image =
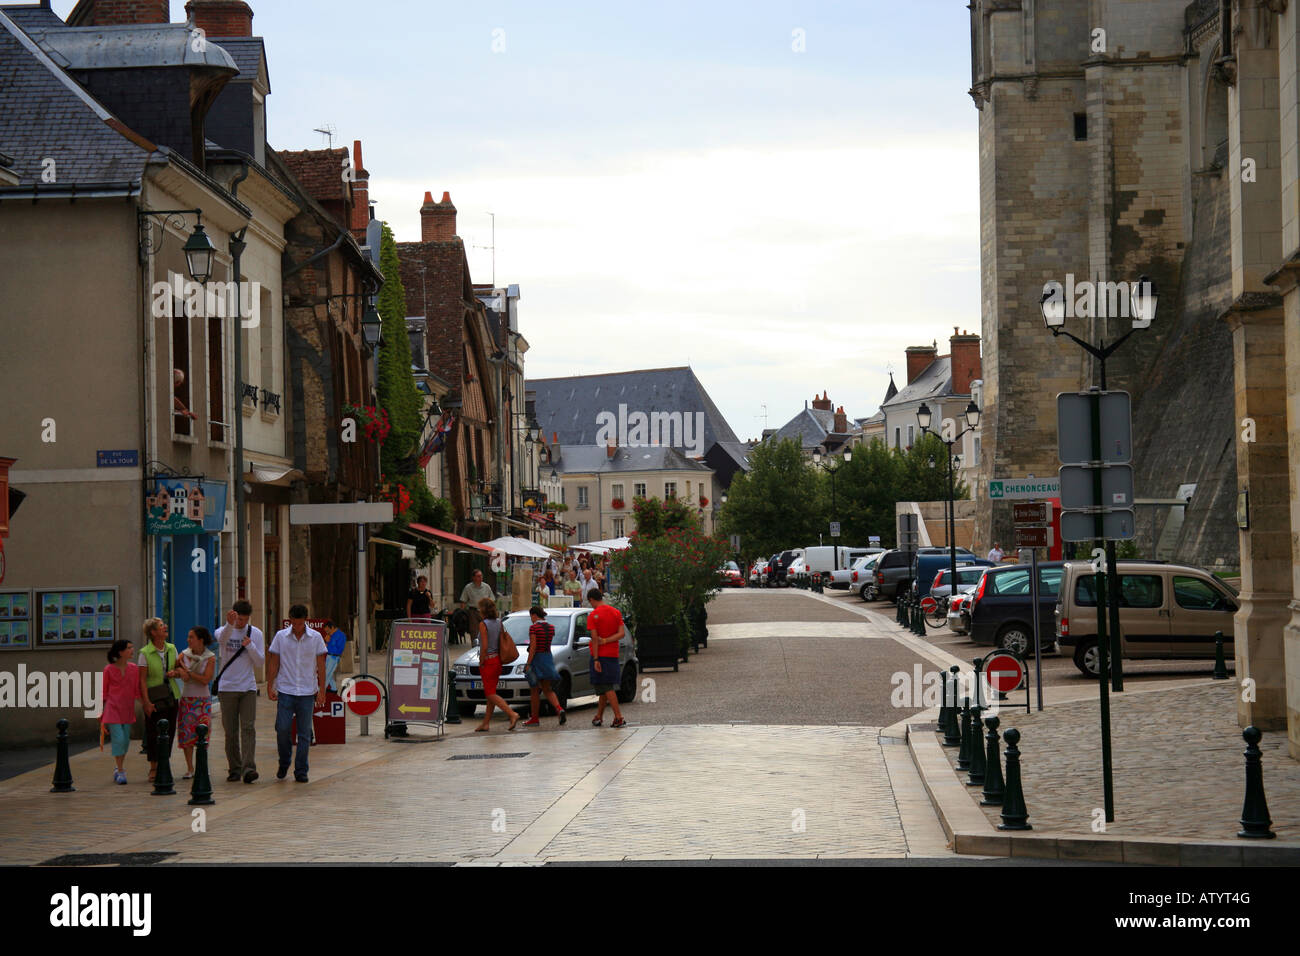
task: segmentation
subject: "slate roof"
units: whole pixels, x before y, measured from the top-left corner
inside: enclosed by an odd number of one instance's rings
[[[222,38],[208,37],[208,42],[216,44],[226,51],[240,71],[238,79],[256,80],[265,62],[265,53],[263,37],[240,37]],[[270,92],[269,71],[267,71],[267,91]]]
[[[603,446],[580,445],[568,446],[561,445],[559,458],[552,462],[552,466],[563,474],[588,473],[626,473],[669,470],[683,470],[708,472],[712,470],[707,465],[685,456],[675,448],[653,446],[619,449],[612,460],[608,456],[607,449]]]
[[[26,32],[32,29],[58,28],[66,26],[65,22],[50,9],[37,4],[29,5],[5,5],[1,11]]]
[[[733,459],[741,470],[748,472],[750,468],[747,457],[753,448],[746,442],[736,442],[720,441],[714,444]]]
[[[769,438],[774,444],[789,439],[798,440],[802,449],[812,449],[821,445],[834,426],[834,411],[806,407],[787,423],[779,428]]]
[[[562,446],[594,446],[600,429],[597,417],[600,412],[607,411],[618,417],[620,403],[627,406],[627,413],[679,412],[685,415],[703,412],[704,434],[701,446],[705,451],[717,441],[737,442],[737,438],[690,367],[667,368],[542,379],[527,379],[526,388],[536,392],[536,415],[538,423],[547,436],[557,432]]]
[[[950,356],[943,356],[936,359],[909,384],[902,389],[891,399],[882,404],[882,409],[917,401],[935,399],[952,394],[951,361]]]
[[[54,159],[58,188],[85,184],[140,184],[150,152],[110,125],[128,129],[60,68],[40,47],[7,16],[7,9],[0,6],[0,150],[14,158],[13,168],[22,186],[40,185],[46,157]]]
[[[234,74],[239,70],[229,54],[221,47],[210,43],[196,51],[187,24],[137,24],[83,27],[69,27],[60,23],[58,27],[32,27],[27,30],[32,39],[65,70],[125,69],[143,67],[166,67],[181,66],[225,69]]]

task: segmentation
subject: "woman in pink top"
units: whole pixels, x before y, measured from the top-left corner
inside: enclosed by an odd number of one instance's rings
[[[153,708],[142,692],[138,665],[131,662],[135,647],[130,640],[119,639],[113,643],[107,654],[108,663],[102,674],[101,748],[104,727],[111,737],[111,751],[116,763],[113,779],[116,784],[127,784],[123,767],[129,747],[131,729],[136,719],[134,703],[137,698],[142,699],[147,712]]]

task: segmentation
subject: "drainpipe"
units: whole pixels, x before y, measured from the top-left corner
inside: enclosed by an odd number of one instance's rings
[[[231,235],[230,247],[236,296],[232,342],[234,346],[234,409],[235,451],[232,468],[235,497],[237,599],[247,599],[247,528],[242,473],[244,447],[243,440],[243,378],[242,348],[243,340],[241,271],[241,256],[247,245],[244,240],[248,226]],[[241,171],[231,182],[230,190],[233,198],[237,199],[238,186],[250,175],[247,162],[241,164]]]

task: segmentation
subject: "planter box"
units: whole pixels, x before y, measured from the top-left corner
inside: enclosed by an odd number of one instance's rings
[[[672,624],[660,625],[643,625],[635,627],[635,643],[637,657],[642,671],[652,668],[671,668],[677,672],[680,658],[679,640],[676,626]]]
[[[707,608],[701,607],[690,615],[691,627],[691,643],[697,654],[701,647],[707,648],[707,640],[708,630],[706,625],[707,619]]]

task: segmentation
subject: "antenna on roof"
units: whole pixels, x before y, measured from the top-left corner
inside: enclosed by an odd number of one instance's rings
[[[477,245],[473,245],[472,248],[492,250],[492,285],[494,289],[496,288],[495,277],[495,217],[494,213],[490,212],[488,214],[491,218],[492,222],[491,227],[492,240],[491,245],[485,246]]]
[[[768,420],[767,407],[764,402],[761,406],[763,410],[763,414],[760,416],[755,416],[756,418],[761,417],[764,423],[764,429],[768,428]]]
[[[314,131],[322,134],[328,140],[328,148],[333,148],[333,138],[337,130],[332,124],[326,123],[322,127],[313,129]]]

